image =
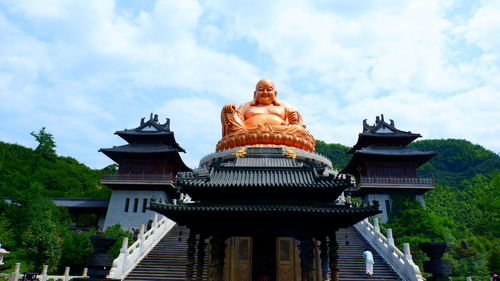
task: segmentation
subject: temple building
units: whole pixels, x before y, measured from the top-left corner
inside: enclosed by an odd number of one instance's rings
[[[178,197],[174,184],[175,178],[178,172],[190,170],[181,159],[179,152],[185,152],[176,141],[173,133],[170,129],[169,119],[163,124],[159,123],[158,116],[151,114],[149,121],[142,120],[138,128],[114,132],[129,144],[110,148],[103,148],[99,150],[118,164],[118,170],[116,174],[107,174],[102,177],[101,183],[109,187],[112,192],[104,224],[104,228],[117,224],[121,225],[123,229],[136,229],[142,224],[147,225],[155,212],[148,210],[151,198],[168,201]]]
[[[376,117],[375,125],[371,126],[367,124],[366,118],[363,122],[363,132],[359,134],[358,141],[348,153],[353,154],[352,158],[348,164],[340,173],[354,175],[356,186],[350,190],[353,196],[361,196],[364,202],[370,202],[374,200],[380,202],[382,213],[382,222],[388,222],[393,200],[391,195],[405,192],[406,193],[414,194],[415,198],[424,206],[424,193],[435,188],[434,178],[428,177],[419,177],[416,169],[438,154],[431,151],[421,151],[406,146],[422,135],[396,129],[393,119],[388,124],[382,115]]]
[[[273,82],[266,78],[257,83],[253,101],[243,104],[238,108],[234,105],[225,105],[222,111],[223,136],[216,147],[217,151],[201,159],[199,167],[191,171],[179,173],[177,177],[177,186],[182,194],[188,195],[191,200],[180,201],[158,200],[151,202],[151,209],[162,214],[183,226],[187,226],[189,233],[187,255],[186,280],[202,280],[205,258],[208,253],[208,280],[259,281],[338,280],[338,245],[336,239],[336,230],[346,228],[366,218],[380,213],[377,202],[354,207],[346,203],[337,201],[342,192],[352,186],[350,178],[340,178],[333,172],[331,161],[313,152],[315,140],[307,130],[299,113],[286,104],[277,100]]]

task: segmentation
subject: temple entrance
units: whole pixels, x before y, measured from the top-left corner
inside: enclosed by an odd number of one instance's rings
[[[226,257],[224,273],[225,280],[234,281],[296,281],[300,280],[300,268],[298,241],[292,238],[284,237],[262,236],[256,237],[232,237],[226,241]]]
[[[258,236],[253,238],[253,246],[252,253],[253,251],[252,268],[252,281],[276,281],[276,238],[272,236]]]

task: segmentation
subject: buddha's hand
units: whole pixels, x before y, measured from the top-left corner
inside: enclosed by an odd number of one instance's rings
[[[228,104],[224,105],[224,106],[222,111],[224,112],[233,113],[238,111],[236,105],[234,104]]]

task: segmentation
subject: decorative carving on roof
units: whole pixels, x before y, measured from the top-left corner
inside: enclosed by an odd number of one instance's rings
[[[170,132],[170,119],[166,117],[166,122],[163,124],[159,123],[159,119],[158,114],[154,114],[152,113],[150,114],[150,118],[149,120],[145,122],[145,117],[141,118],[140,126],[132,130],[138,131],[136,132],[144,131],[146,127],[147,128],[151,128],[150,130],[146,129],[146,131],[151,131],[152,127],[156,129],[158,131]],[[129,131],[126,128],[125,131]]]
[[[396,134],[411,134],[411,132],[409,131],[403,131],[399,130],[395,127],[395,123],[393,119],[389,119],[389,123],[385,122],[383,113],[379,116],[376,116],[375,123],[373,126],[368,125],[367,120],[368,119],[363,119],[363,133],[378,134],[385,134],[389,133]]]
[[[297,153],[296,153],[289,147],[288,146],[284,154],[284,155],[289,158],[295,158],[297,157]]]
[[[366,118],[362,121],[363,127],[363,132],[359,134],[358,140],[356,144],[349,151],[349,153],[353,153],[358,150],[365,147],[376,144],[383,145],[398,145],[405,146],[422,135],[413,133],[409,131],[403,131],[396,128],[394,120],[389,119],[389,123],[386,122],[382,113],[380,116],[376,116],[374,125],[369,125]]]

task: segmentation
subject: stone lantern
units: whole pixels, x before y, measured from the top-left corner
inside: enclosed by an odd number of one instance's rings
[[[7,253],[11,253],[3,248],[2,247],[0,242],[0,265],[1,265],[5,264],[3,262],[4,255],[9,254]]]

